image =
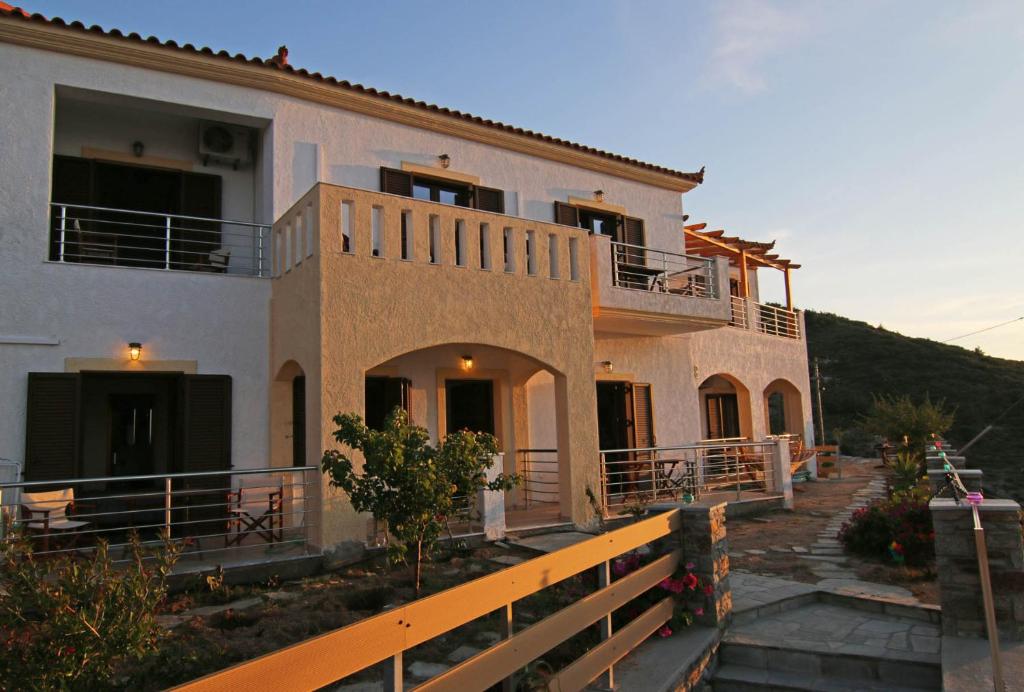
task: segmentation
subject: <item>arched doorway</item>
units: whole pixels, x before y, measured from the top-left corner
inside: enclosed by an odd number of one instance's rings
[[[788,435],[803,436],[804,432],[803,404],[801,394],[798,388],[787,380],[779,378],[773,381],[764,389],[764,406],[766,430],[770,435]]]
[[[571,517],[570,469],[560,461],[568,458],[569,437],[566,426],[569,406],[564,374],[526,354],[490,345],[461,343],[431,346],[396,356],[365,370],[364,407],[367,425],[400,405],[412,423],[426,428],[435,443],[452,432],[463,429],[495,435],[502,454],[500,472],[520,475],[522,483],[504,496],[505,522],[510,529],[562,523]]]
[[[272,466],[298,466],[315,465],[317,460],[308,460],[307,429],[307,396],[306,377],[303,369],[295,360],[288,360],[279,370],[272,383],[271,403],[272,439],[271,452]]]
[[[699,387],[702,434],[705,440],[720,440],[752,437],[753,431],[749,389],[732,375],[720,373],[706,378]]]

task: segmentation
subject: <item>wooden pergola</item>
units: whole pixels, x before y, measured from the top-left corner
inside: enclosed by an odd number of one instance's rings
[[[728,258],[731,264],[740,268],[740,295],[745,298],[750,296],[748,274],[748,267],[770,267],[783,272],[785,284],[786,306],[788,310],[793,310],[790,279],[790,271],[801,266],[770,252],[774,249],[775,242],[762,242],[750,241],[734,236],[727,236],[723,230],[706,231],[707,223],[700,223],[683,226],[686,253],[706,257],[722,256]]]

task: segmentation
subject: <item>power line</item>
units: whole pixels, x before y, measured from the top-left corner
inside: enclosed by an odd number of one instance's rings
[[[1015,318],[1002,323],[998,324],[979,330],[948,339],[939,343],[947,343],[981,333],[985,332],[1020,321],[1024,320],[1024,316]]]

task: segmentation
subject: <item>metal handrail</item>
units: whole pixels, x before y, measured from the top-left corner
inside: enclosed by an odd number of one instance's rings
[[[699,443],[683,445],[634,448],[610,449],[603,449],[598,451],[603,454],[638,452],[671,451],[717,448],[725,446],[734,447],[753,447],[757,446],[764,447],[773,446],[775,443],[768,441],[749,441],[744,438],[723,438],[721,441],[717,440],[712,443],[705,441]]]
[[[705,257],[677,253],[619,241],[611,241],[613,282],[615,287],[658,292],[697,298],[718,298],[718,292],[714,260]],[[657,276],[651,277],[629,270],[630,266],[660,271]],[[671,287],[670,282],[684,275],[690,275],[686,287]],[[693,282],[693,277],[699,277],[701,281]],[[630,262],[630,258],[635,258],[636,262]]]
[[[56,262],[126,266],[179,271],[214,271],[221,274],[263,277],[269,274],[266,264],[273,248],[265,247],[270,240],[271,225],[261,223],[178,214],[52,202],[51,243],[56,249]],[[215,227],[211,228],[197,228],[204,223]]]
[[[290,466],[286,467],[272,467],[257,469],[238,469],[215,471],[167,473],[163,474],[150,474],[130,476],[108,476],[79,479],[62,479],[0,483],[0,489],[11,487],[23,488],[69,484],[133,481],[172,479],[191,477],[211,477],[229,475],[252,475],[270,473],[292,473],[304,471],[318,470],[318,466]]]
[[[180,219],[248,226],[262,228],[269,228],[270,224],[265,224],[233,220],[191,216],[186,215],[113,208],[92,206],[69,203],[55,202],[51,202],[50,206],[54,208],[63,207],[96,211],[108,211],[124,213],[136,215],[143,215],[159,217],[170,217]]]

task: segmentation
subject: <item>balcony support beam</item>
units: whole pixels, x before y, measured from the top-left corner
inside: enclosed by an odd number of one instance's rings
[[[784,271],[785,294],[787,310],[792,311],[793,307],[790,278],[790,269],[787,267]]]

